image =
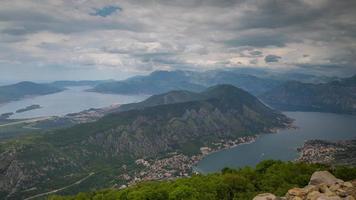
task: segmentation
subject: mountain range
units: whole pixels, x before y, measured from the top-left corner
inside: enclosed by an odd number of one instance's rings
[[[281,85],[285,82],[293,80],[308,83],[321,83],[327,81],[335,80],[335,78],[292,72],[277,72],[258,69],[236,68],[237,69],[221,70],[213,70],[201,72],[197,71],[183,71],[179,70],[175,71],[155,71],[148,75],[133,77],[125,80],[102,83],[95,86],[91,91],[105,93],[132,94],[144,93],[145,94],[159,94],[173,90],[178,90],[201,91],[208,87],[219,84],[230,84],[243,89],[255,95],[263,94],[269,90]]]
[[[174,90],[202,91],[208,87],[219,84],[230,84],[243,89],[253,94],[260,94],[282,83],[282,81],[265,78],[260,78],[256,76],[230,71],[222,71],[219,70],[215,71],[200,72],[186,71],[156,71],[146,76],[139,76],[127,79],[127,80],[111,82],[99,84],[90,91],[105,93],[134,94],[140,93],[149,94],[158,94]]]
[[[200,152],[200,147],[225,139],[234,139],[245,136],[268,133],[277,128],[286,128],[292,121],[282,114],[266,106],[255,97],[245,91],[230,85],[218,85],[207,89],[200,93],[195,93],[184,91],[176,91],[153,97],[139,104],[133,104],[120,111],[107,115],[95,122],[78,125],[44,134],[36,134],[0,143],[0,198],[16,199],[30,196],[56,188],[63,187],[84,177],[90,176],[90,180],[88,180],[76,190],[86,190],[97,188],[108,187],[123,180],[117,177],[121,174],[137,168],[134,161],[140,158],[159,158],[173,152],[178,152],[188,155],[194,155]],[[74,187],[73,192],[77,192]]]
[[[42,84],[31,82],[26,81],[24,82],[20,82],[15,84],[9,85],[0,86],[0,104],[5,103],[11,101],[17,100],[30,96],[43,95],[50,94],[62,91],[63,89],[58,87],[52,86],[48,84]]]
[[[266,92],[258,96],[266,103],[277,109],[284,110],[312,111],[341,113],[352,114],[356,114],[356,74],[354,76],[326,83],[315,84],[290,81]]]

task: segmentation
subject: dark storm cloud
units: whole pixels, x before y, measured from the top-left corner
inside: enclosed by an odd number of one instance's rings
[[[183,60],[176,57],[176,54],[166,52],[168,53],[152,53],[138,54],[134,54],[135,57],[139,58],[142,62],[147,63],[153,63],[163,65],[170,65],[174,66],[179,65],[186,65],[187,63],[183,61]]]
[[[247,1],[248,0],[218,0],[220,1],[214,0],[133,0],[131,1],[139,5],[165,5],[175,7],[182,7],[189,8],[202,6],[217,7],[234,7],[238,5]]]
[[[245,12],[242,18],[241,17],[242,24],[239,26],[244,29],[249,28],[277,28],[304,24],[318,19],[324,15],[325,11],[321,8],[318,7],[314,8],[309,5],[303,1],[269,0],[259,1],[255,4],[256,8],[254,11]]]
[[[0,32],[11,35],[22,35],[40,32],[41,31],[49,31],[59,33],[70,33],[91,31],[100,30],[122,30],[139,31],[146,26],[143,24],[139,24],[135,21],[117,21],[103,20],[92,18],[69,18],[65,16],[61,16],[60,14],[54,15],[47,12],[43,12],[36,10],[13,9],[9,9],[5,10],[0,9],[0,22],[7,22],[12,24],[13,26],[0,29]],[[108,6],[96,10],[94,14],[99,16],[106,17],[114,13],[122,10],[119,6]]]
[[[267,55],[264,59],[266,63],[279,62],[279,59],[281,59],[281,57],[276,55]]]
[[[96,8],[94,13],[91,13],[91,15],[105,17],[109,16],[119,11],[123,11],[121,10],[123,9],[117,6],[105,6],[105,7],[97,9]]]
[[[262,67],[285,67],[279,61],[283,56],[283,64],[305,70],[320,71],[324,69],[332,71],[354,71],[356,60],[356,0],[218,0],[124,0],[120,1],[110,0],[97,1],[93,0],[78,1],[56,0],[47,1],[27,0],[2,0],[0,4],[0,49],[0,63],[18,62],[18,66],[29,64],[45,66],[74,66],[84,65],[105,71],[108,67],[128,71],[147,71],[159,69],[182,69],[198,68],[206,69],[244,65]]]
[[[238,37],[238,38],[226,41],[225,44],[229,46],[237,46],[237,47],[241,46],[262,47],[272,46],[283,47],[289,41],[288,37],[280,33],[273,32],[260,30],[252,30],[254,31],[249,31],[249,32]]]
[[[260,51],[250,51],[252,52],[248,52],[253,56],[260,56],[264,54]]]

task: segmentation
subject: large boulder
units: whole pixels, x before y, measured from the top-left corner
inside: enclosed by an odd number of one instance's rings
[[[277,197],[270,193],[264,193],[257,196],[252,200],[356,200],[356,180],[345,182],[335,177],[330,173],[326,171],[318,171],[313,174],[308,185],[303,188],[295,188],[289,189],[284,197]]]
[[[329,186],[333,185],[337,183],[342,183],[343,181],[339,179],[338,179],[333,175],[330,172],[326,171],[318,171],[313,173],[310,180],[309,185],[314,185],[327,184],[325,185]]]
[[[276,196],[270,193],[262,193],[264,194],[260,194],[253,198],[253,200],[276,200],[277,198]]]

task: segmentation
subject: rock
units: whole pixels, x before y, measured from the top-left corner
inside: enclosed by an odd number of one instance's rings
[[[339,179],[338,179],[329,172],[327,171],[318,171],[313,173],[310,180],[309,185],[318,185],[324,183],[329,186],[334,185],[334,184],[339,182]]]
[[[311,192],[307,195],[306,200],[315,200],[319,197],[323,195],[318,191],[313,191]]]
[[[303,200],[303,198],[297,196],[293,198],[291,199],[293,200]]]
[[[333,185],[328,188],[333,192],[336,192],[339,188],[340,190],[341,185],[337,184]]]
[[[268,193],[262,194],[255,197],[254,200],[356,200],[356,180],[347,182],[345,182],[342,180],[338,179],[328,172],[326,171],[318,171],[313,174],[310,181],[308,185],[303,188],[295,188],[289,189],[285,196],[286,197],[276,197],[272,194]]]
[[[320,192],[328,196],[334,196],[335,194],[335,192],[333,192],[329,189],[327,185],[323,183],[324,184],[320,184],[319,187],[319,192]]]
[[[349,195],[350,196],[345,197],[344,200],[355,200],[355,198],[354,197]]]
[[[304,193],[310,193],[314,191],[319,191],[319,188],[316,186],[312,185],[308,185],[306,186],[302,189],[306,192]]]
[[[326,196],[322,196],[316,199],[317,200],[342,200],[340,197],[336,196],[330,196],[332,197]]]
[[[336,189],[336,194],[341,197],[345,197],[348,196],[347,192],[346,191],[342,189],[338,189],[337,191]]]
[[[303,198],[297,196],[292,198],[290,199],[292,200],[303,200]]]
[[[253,200],[277,200],[276,196],[270,193],[262,193],[264,194],[260,194],[253,198]]]
[[[292,199],[294,197],[304,197],[307,193],[306,191],[300,188],[295,188],[288,190],[288,191],[286,195],[286,197]]]
[[[344,182],[342,185],[346,187],[353,187],[353,184],[350,182]]]

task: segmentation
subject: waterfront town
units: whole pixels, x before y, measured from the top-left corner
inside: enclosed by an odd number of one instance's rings
[[[125,180],[126,184],[120,186],[120,188],[125,188],[130,185],[134,185],[135,184],[143,181],[158,180],[172,180],[178,178],[184,177],[188,177],[195,173],[200,174],[199,170],[195,166],[203,157],[214,152],[234,147],[238,145],[250,143],[254,142],[257,136],[245,136],[232,140],[220,140],[219,142],[213,143],[209,146],[203,147],[200,148],[200,153],[196,155],[190,156],[185,155],[181,153],[175,152],[170,153],[167,157],[155,160],[151,160],[139,159],[135,161],[135,164],[141,169],[137,171],[132,175],[127,174],[123,174],[118,178]]]

